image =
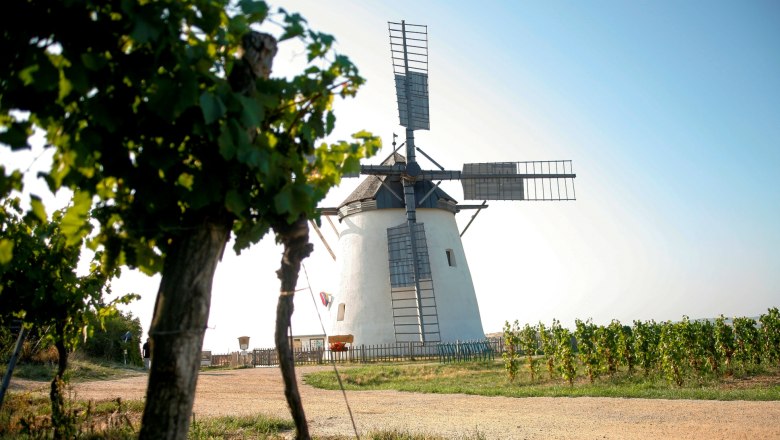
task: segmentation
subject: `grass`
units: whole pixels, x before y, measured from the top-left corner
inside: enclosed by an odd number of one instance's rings
[[[128,439],[137,438],[137,427],[144,402],[139,400],[128,401],[117,399],[105,401],[85,401],[67,400],[66,409],[72,420],[74,438],[87,439]],[[8,392],[0,412],[0,439],[28,439],[49,438],[52,429],[51,422],[51,402],[47,396],[35,393],[14,393]]]
[[[107,401],[91,401],[69,400],[66,406],[74,421],[74,438],[83,439],[110,439],[117,440],[136,439],[139,433],[141,416],[144,408],[144,400],[126,400],[116,399]],[[0,411],[0,439],[28,439],[49,438],[51,433],[51,405],[47,396],[30,393],[8,393]],[[234,438],[235,439],[282,439],[282,433],[295,429],[292,421],[259,415],[255,416],[232,416],[201,419],[193,418],[188,438],[196,440]]]
[[[128,365],[112,362],[86,359],[79,356],[73,356],[68,363],[68,367],[66,371],[66,378],[71,382],[78,382],[98,380],[108,380],[137,375],[145,373],[142,367]],[[17,365],[14,370],[13,377],[37,381],[48,382],[52,380],[56,372],[56,365],[52,364],[43,364],[28,363]],[[7,366],[4,364],[0,364],[0,368],[4,374]]]
[[[351,366],[341,373],[345,386],[352,390],[382,389],[431,393],[461,393],[491,396],[526,397],[540,396],[563,397],[590,396],[683,399],[754,400],[780,400],[780,368],[770,368],[723,379],[711,377],[697,378],[687,377],[684,387],[676,387],[659,378],[645,378],[640,372],[630,376],[622,370],[612,378],[601,376],[592,385],[586,377],[579,376],[572,387],[557,378],[551,379],[546,371],[541,371],[532,382],[526,367],[520,371],[515,383],[509,383],[501,361],[480,363],[415,363]],[[66,407],[74,419],[74,439],[137,439],[144,405],[143,400],[80,401],[69,399]],[[205,418],[193,417],[188,438],[195,440],[216,439],[276,439],[289,438],[294,429],[293,421],[260,415]],[[50,404],[48,397],[39,393],[9,393],[0,411],[0,439],[34,439],[51,437]],[[71,363],[71,381],[102,380],[143,373],[141,368],[77,359]],[[388,430],[369,433],[362,438],[381,440],[442,440],[446,438],[435,434]],[[304,379],[307,383],[320,388],[336,389],[338,385],[333,372],[323,371],[306,375]],[[54,368],[26,365],[18,369],[15,375],[41,381],[50,381]],[[455,440],[483,440],[485,435],[476,430],[459,436]],[[314,437],[332,440],[347,439],[351,436]]]
[[[137,439],[144,402],[140,400],[125,401],[119,400],[93,402],[70,400],[67,407],[75,419],[74,438],[81,439],[95,439],[124,440]],[[231,439],[248,439],[273,440],[289,438],[294,430],[293,421],[262,415],[236,416],[213,417],[200,419],[194,416],[191,422],[188,438],[192,440]],[[46,396],[27,393],[9,393],[0,412],[0,439],[31,439],[50,438],[51,431],[50,410],[50,401]],[[372,432],[362,438],[377,440],[445,440],[445,438],[434,434],[416,433],[394,430]],[[455,440],[484,440],[484,435],[476,431],[460,436]],[[315,437],[316,439],[340,440],[353,438],[350,436],[324,437]]]
[[[122,400],[86,401],[69,398],[66,403],[66,408],[73,420],[73,438],[88,439],[128,440],[138,438],[145,401],[141,400]],[[263,415],[198,418],[193,414],[188,438],[194,440],[219,439],[251,439],[272,440],[289,438],[294,430],[293,421]],[[9,391],[0,410],[0,440],[11,439],[40,439],[51,438],[51,402],[46,394],[26,392],[22,393]],[[144,373],[139,367],[127,367],[122,364],[110,363],[77,358],[69,362],[68,375],[71,381],[106,380]],[[17,366],[14,376],[44,382],[51,381],[56,367],[48,365],[25,364]],[[382,440],[445,440],[439,435],[399,431],[376,431],[362,438]],[[463,440],[480,440],[485,438],[475,431],[475,435],[458,437]],[[337,440],[353,438],[349,436],[337,437],[314,437],[320,439]]]
[[[713,377],[689,378],[682,387],[671,385],[665,380],[657,377],[646,378],[640,371],[629,376],[624,370],[610,378],[606,375],[597,378],[592,385],[586,377],[577,377],[572,387],[558,378],[551,379],[546,370],[539,373],[532,381],[526,368],[520,372],[514,383],[509,382],[501,361],[484,363],[374,365],[360,366],[343,370],[341,374],[346,390],[392,390],[428,393],[457,393],[490,396],[523,397],[580,397],[584,396],[601,397],[677,399],[714,400],[780,400],[780,369],[774,368],[758,372],[753,375],[720,379]],[[307,374],[304,379],[307,384],[323,389],[338,389],[338,382],[332,370]]]
[[[392,430],[390,431],[379,431],[370,433],[367,438],[373,440],[447,440],[447,438],[435,435],[405,432],[405,431]],[[487,438],[480,432],[475,430],[473,434],[472,433],[464,434],[454,439],[455,440],[483,440]]]
[[[294,424],[291,420],[287,420],[259,415],[253,416],[231,416],[208,418],[200,420],[193,417],[190,428],[189,438],[194,440],[209,439],[238,438],[265,439],[282,439],[281,432],[294,430]]]

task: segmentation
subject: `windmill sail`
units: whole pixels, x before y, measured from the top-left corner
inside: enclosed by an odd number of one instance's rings
[[[428,55],[427,26],[410,24],[403,22],[399,23],[389,22],[388,27],[390,37],[391,55],[395,79],[397,101],[400,125],[412,130],[422,129],[429,130],[430,126],[428,88]]]
[[[570,160],[556,160],[554,161],[504,162],[492,163],[476,163],[464,164],[462,173],[458,173],[456,178],[461,180],[465,200],[516,200],[539,201],[552,201],[575,200],[574,180],[576,176],[572,171],[572,164]]]
[[[423,341],[432,342],[440,341],[439,323],[428,252],[428,247],[423,223],[414,223],[414,241],[407,222],[398,226],[387,229],[390,280],[394,327],[397,342]],[[415,261],[417,266],[415,271]]]
[[[427,73],[422,73],[410,71],[408,76],[396,74],[395,78],[400,125],[415,130],[421,129],[430,130],[429,102],[428,93],[428,78]],[[408,81],[410,90],[408,99],[410,102],[407,106],[407,98],[406,94],[402,92],[406,87],[407,80]],[[412,121],[409,123],[407,108],[411,108]]]
[[[407,163],[402,167],[403,197],[407,220],[406,225],[399,228],[397,236],[409,242],[409,251],[393,263],[391,256],[391,274],[395,263],[397,269],[411,265],[410,286],[398,285],[407,293],[399,294],[405,298],[399,300],[402,305],[413,301],[404,297],[411,291],[416,307],[393,307],[397,341],[409,337],[424,342],[431,340],[440,340],[432,281],[423,283],[423,280],[431,280],[424,229],[416,227],[416,208],[415,181],[420,168],[415,159],[414,130],[430,128],[428,98],[428,55],[427,26],[408,24],[403,20],[400,23],[389,22],[388,26],[400,124],[406,127],[406,141]],[[409,311],[416,312],[417,317],[406,315]],[[416,331],[401,331],[415,328],[413,319],[416,319]],[[399,312],[403,316],[395,316]],[[392,240],[388,240],[391,247]]]

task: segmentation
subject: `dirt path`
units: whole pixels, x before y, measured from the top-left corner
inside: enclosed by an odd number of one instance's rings
[[[401,431],[436,434],[451,438],[458,438],[478,432],[488,439],[724,439],[780,439],[780,402],[711,401],[596,398],[517,398],[407,393],[391,391],[352,391],[347,394],[360,434],[381,429],[396,429]],[[283,394],[282,380],[277,368],[250,369],[203,372],[199,377],[194,409],[195,417],[262,414],[290,418]],[[351,423],[341,392],[321,390],[301,384],[301,392],[308,420],[314,435],[348,435],[352,433]],[[146,375],[115,380],[74,384],[75,397],[86,399],[143,399],[146,387]],[[17,381],[16,387],[47,387],[38,383]],[[320,367],[298,368],[299,376]]]

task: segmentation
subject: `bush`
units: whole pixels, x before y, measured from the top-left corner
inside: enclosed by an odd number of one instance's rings
[[[127,361],[128,365],[142,366],[142,361],[140,349],[142,332],[140,320],[133,317],[131,312],[126,314],[121,311],[113,315],[106,317],[102,328],[99,323],[98,316],[90,315],[89,319],[94,328],[93,333],[79,349],[87,355],[91,357],[120,363],[124,362],[124,350],[127,349]],[[131,338],[126,343],[123,338],[129,332]]]

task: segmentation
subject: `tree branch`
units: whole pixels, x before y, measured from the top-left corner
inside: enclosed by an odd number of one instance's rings
[[[285,387],[285,395],[294,421],[296,425],[296,440],[307,440],[311,438],[297,385],[294,367],[294,359],[288,336],[292,314],[294,309],[293,301],[295,289],[302,260],[310,255],[313,249],[312,245],[309,241],[309,232],[307,219],[303,215],[291,225],[280,225],[273,227],[284,247],[284,251],[281,263],[281,268],[276,272],[281,282],[281,289],[277,309],[275,340],[283,379]]]

